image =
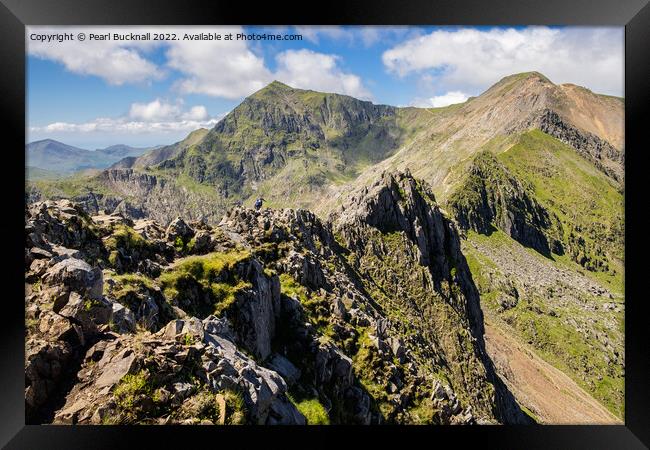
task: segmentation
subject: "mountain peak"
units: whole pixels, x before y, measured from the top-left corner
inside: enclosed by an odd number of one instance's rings
[[[548,86],[554,86],[554,84],[544,75],[536,71],[532,71],[530,72],[525,72],[514,74],[504,77],[489,88],[486,92],[500,91],[504,89],[510,90],[514,86],[533,85],[535,84],[541,86],[545,85]]]
[[[270,93],[285,92],[293,90],[293,88],[277,80],[275,80],[270,83],[264,87],[253,94],[255,96],[261,94]]]
[[[280,94],[288,94],[297,90],[277,80],[273,80],[273,81],[257,91],[247,97],[248,99],[267,100],[272,98],[275,99]]]
[[[554,84],[546,76],[539,72],[535,71],[531,71],[529,72],[522,72],[505,77],[500,81],[508,80],[512,81],[521,80],[538,80],[547,83]]]
[[[53,140],[55,139],[45,138],[47,139],[37,140],[39,141],[34,141],[28,144],[28,145],[43,144],[51,144],[68,145],[59,141]]]
[[[277,80],[274,80],[266,86],[268,87],[281,88],[287,88],[291,89],[291,87],[286,84],[281,82]]]

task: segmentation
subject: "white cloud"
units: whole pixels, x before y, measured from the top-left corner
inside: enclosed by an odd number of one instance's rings
[[[272,74],[265,65],[263,58],[253,53],[249,48],[246,41],[241,40],[187,41],[173,41],[166,52],[168,66],[182,73],[185,77],[177,82],[176,87],[183,93],[191,93],[204,94],[231,99],[235,99],[246,96],[263,87],[273,79]],[[240,27],[211,27],[207,28],[193,28],[185,31],[193,34],[214,32],[223,34],[230,33],[236,34],[245,31]]]
[[[341,93],[368,98],[370,94],[357,75],[344,72],[340,67],[341,57],[307,50],[288,50],[277,55],[278,69],[274,72],[268,67],[263,57],[252,50],[253,43],[242,40],[183,40],[185,33],[195,35],[216,33],[223,36],[230,33],[234,35],[245,32],[244,28],[237,26],[208,26],[204,27],[32,27],[28,28],[28,51],[30,55],[59,62],[69,71],[80,74],[98,76],[113,85],[142,82],[160,79],[168,75],[171,69],[179,74],[172,87],[180,94],[201,94],[229,99],[238,99],[259,90],[276,78],[292,86]],[[89,33],[138,33],[174,33],[179,39],[172,41],[90,41]],[[340,27],[305,27],[302,31],[309,38],[316,40],[323,35],[336,39],[352,38],[353,34],[348,29]],[[29,39],[31,33],[43,34],[70,33],[76,36],[80,32],[86,33],[86,41],[40,42]],[[154,114],[173,114],[173,111],[161,111],[159,105],[134,105],[133,115],[146,120]],[[166,60],[157,65],[149,55],[150,50],[163,46]],[[363,38],[367,43],[377,38],[377,32],[371,32]],[[282,30],[267,30],[278,32]]]
[[[289,50],[281,53],[276,56],[278,67],[277,71],[274,75],[277,79],[293,87],[345,94],[364,99],[370,98],[371,94],[364,86],[360,77],[350,73],[343,72],[339,66],[340,58],[336,55],[319,53],[306,49],[299,50]]]
[[[188,112],[183,114],[182,117],[183,119],[190,120],[203,121],[209,118],[206,107],[199,105],[191,108]]]
[[[158,122],[128,121],[123,119],[105,118],[98,118],[88,122],[79,123],[55,122],[42,127],[30,127],[31,132],[49,133],[66,132],[79,133],[102,132],[135,133],[133,134],[167,132],[178,132],[176,131],[190,132],[200,128],[211,128],[220,120],[216,118],[203,121],[187,120]]]
[[[429,34],[413,38],[397,45],[383,53],[382,60],[387,70],[401,77],[413,74],[431,76],[438,92],[459,91],[478,93],[505,76],[518,72],[539,71],[556,83],[569,82],[585,86],[596,92],[617,95],[623,95],[623,28],[597,28],[575,27],[566,28],[530,27],[522,29],[499,29],[481,30],[471,29],[449,30],[436,30]]]
[[[167,103],[159,99],[157,99],[149,103],[133,103],[129,110],[129,117],[133,119],[144,121],[152,121],[169,120],[179,115],[180,107],[177,105]]]
[[[469,97],[468,95],[460,91],[450,91],[443,95],[433,97],[425,99],[416,99],[412,104],[413,106],[424,107],[434,107],[436,108],[465,102]]]
[[[275,71],[270,70],[262,57],[253,53],[245,41],[184,41],[172,43],[167,52],[168,66],[183,73],[184,77],[175,84],[182,93],[196,93],[231,99],[236,99],[247,96],[264,87],[274,79],[281,81],[293,87],[346,94],[366,98],[370,98],[370,93],[363,85],[361,78],[351,73],[346,73],[339,66],[342,59],[336,55],[318,53],[307,49],[283,51],[276,56],[277,67]],[[236,34],[244,31],[239,27],[219,28],[220,33],[228,32]],[[326,27],[332,35],[336,35],[335,27]],[[195,33],[208,30],[196,30]]]
[[[84,27],[28,27],[27,32],[27,50],[29,54],[36,57],[61,63],[69,71],[83,75],[90,75],[97,76],[105,80],[108,84],[115,85],[150,81],[164,77],[164,72],[155,64],[141,54],[154,46],[151,42],[141,41],[124,42],[87,40],[82,42],[75,40],[66,40],[62,42],[48,42],[29,39],[32,34],[51,34],[72,33],[75,37],[79,32],[89,33],[89,29]],[[97,33],[130,32],[134,29],[123,28],[95,27],[91,30]]]
[[[69,71],[80,74],[97,76],[114,85],[155,80],[165,77],[171,68],[182,74],[175,86],[181,93],[188,94],[196,93],[231,99],[239,98],[260,89],[273,79],[263,59],[252,52],[245,40],[183,40],[185,33],[193,35],[216,33],[223,36],[228,33],[238,34],[244,32],[243,27],[30,27],[27,32],[28,51],[30,55],[61,63]],[[146,34],[163,33],[176,34],[178,40],[118,41],[90,41],[90,33],[108,33],[112,36],[116,33],[127,33]],[[29,39],[31,33],[42,34],[71,33],[75,36],[81,32],[86,33],[86,41],[41,42]],[[158,65],[148,56],[148,52],[159,47],[165,47],[166,61]]]
[[[295,32],[300,34],[307,40],[318,45],[323,40],[330,40],[342,42],[349,44],[360,44],[365,47],[369,47],[380,42],[394,42],[397,40],[416,36],[420,34],[420,29],[410,26],[303,26],[294,27]]]
[[[157,99],[149,103],[136,103],[132,104],[127,115],[115,118],[107,118],[103,117],[82,123],[56,122],[41,126],[30,127],[29,132],[34,133],[114,133],[136,134],[180,132],[190,132],[200,128],[212,128],[225,114],[214,117],[209,116],[206,108],[202,105],[194,106],[184,112],[179,101],[177,105]]]

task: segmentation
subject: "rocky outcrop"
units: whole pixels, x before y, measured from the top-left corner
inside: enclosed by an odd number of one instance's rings
[[[394,353],[396,357],[404,358],[404,352],[399,337],[404,335],[404,329],[415,329],[419,339],[406,343],[414,360],[421,365],[429,358],[446,373],[456,389],[468,396],[473,418],[480,417],[481,422],[491,416],[506,422],[526,422],[512,396],[498,378],[486,353],[483,340],[483,319],[478,294],[465,259],[460,250],[460,240],[454,225],[440,210],[429,187],[409,174],[385,172],[375,183],[351,195],[352,199],[333,216],[334,228],[355,256],[351,261],[360,274],[368,289],[377,292],[373,297],[386,313],[391,312],[390,316],[377,324],[375,332],[370,336],[378,343],[380,352]],[[448,360],[463,355],[463,368],[460,372]],[[460,407],[451,405],[452,411],[461,414]],[[395,283],[396,279],[403,280],[398,287]],[[430,398],[437,398],[434,390]],[[448,336],[457,336],[454,342]]]
[[[564,250],[561,241],[554,236],[562,236],[559,220],[550,212],[540,205],[525,186],[502,165],[492,153],[485,151],[475,157],[464,182],[451,197],[449,205],[460,227],[464,230],[472,229],[483,234],[490,234],[495,226],[523,245],[533,248],[545,256],[550,256],[551,251],[557,254],[563,254]]]
[[[38,281],[37,285],[27,284],[26,311],[27,330],[25,364],[26,386],[25,396],[27,420],[45,420],[60,399],[64,390],[74,378],[74,372],[84,348],[99,337],[107,327],[112,317],[113,310],[111,301],[103,297],[102,272],[79,259],[69,257],[57,263],[53,260],[47,261],[51,265]]]
[[[277,373],[261,366],[237,349],[227,321],[210,316],[203,321],[195,319],[173,321],[158,333],[139,340],[129,335],[114,335],[112,340],[99,342],[87,351],[79,376],[81,381],[69,394],[65,405],[57,412],[54,423],[102,424],[107,423],[201,424],[240,423],[247,419],[256,424],[305,424],[305,418],[286,397],[287,385]],[[230,391],[243,400],[243,405],[232,404],[214,408]],[[213,401],[212,411],[205,407],[200,412],[197,404],[207,401]]]
[[[216,229],[201,221],[175,220],[165,229],[151,220],[132,220],[115,214],[87,217],[85,225],[94,231],[100,257],[92,262],[78,259],[84,248],[57,249],[65,257],[57,259],[46,231],[39,247],[27,233],[27,253],[34,263],[26,273],[29,329],[26,396],[31,422],[97,424],[106,423],[303,424],[317,419],[311,414],[315,404],[329,422],[359,424],[398,423],[473,423],[516,422],[520,420],[482,353],[482,316],[454,226],[437,207],[428,187],[407,174],[388,174],[326,223],[308,211],[231,209]],[[60,231],[51,225],[69,204],[53,203],[42,229]],[[116,252],[126,259],[130,263],[116,264]],[[33,212],[38,216],[42,207],[34,205]]]
[[[25,233],[26,243],[26,266],[29,267],[35,260],[55,257],[57,262],[69,256],[77,255],[89,262],[97,261],[104,255],[100,238],[92,225],[92,220],[80,206],[67,200],[39,202],[29,205],[26,211]]]
[[[450,282],[458,284],[463,294],[469,298],[465,305],[464,316],[472,322],[477,334],[482,334],[482,318],[475,291],[468,268],[460,251],[460,243],[458,235],[452,222],[444,216],[436,204],[434,195],[428,186],[412,177],[409,172],[399,173],[386,172],[374,184],[353,195],[352,200],[333,216],[336,229],[351,248],[364,251],[371,246],[373,251],[377,245],[372,240],[376,235],[385,240],[386,236],[396,233],[404,237],[406,242],[416,251],[415,255],[409,255],[418,265],[427,269],[430,276],[431,286],[438,291],[444,290],[442,285]],[[380,251],[388,251],[386,247]]]

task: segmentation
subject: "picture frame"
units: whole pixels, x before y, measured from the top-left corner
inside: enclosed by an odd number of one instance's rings
[[[643,145],[647,145],[646,123],[650,101],[650,9],[647,0],[608,1],[604,0],[536,1],[528,0],[391,1],[328,2],[322,5],[288,2],[283,4],[269,3],[253,6],[247,3],[197,0],[188,2],[132,0],[128,1],[74,0],[2,0],[0,7],[2,120],[5,137],[3,188],[6,214],[0,225],[4,239],[5,268],[3,274],[4,296],[0,345],[2,349],[0,443],[9,449],[30,448],[133,448],[144,442],[146,447],[164,448],[189,445],[196,440],[222,446],[227,440],[249,448],[253,437],[263,445],[292,443],[308,447],[316,443],[334,445],[366,445],[372,441],[386,445],[400,445],[419,442],[437,447],[443,440],[454,445],[472,443],[497,448],[646,448],[650,443],[650,370],[650,355],[647,336],[648,303],[643,295],[642,237],[644,224]],[[273,24],[430,25],[563,25],[625,26],[625,138],[628,151],[625,172],[625,283],[626,305],[625,330],[626,373],[624,426],[555,426],[405,427],[240,427],[219,428],[207,427],[94,427],[25,425],[24,406],[24,304],[19,301],[22,292],[23,228],[21,213],[24,209],[24,155],[20,150],[25,143],[26,97],[25,82],[25,25],[117,25]]]

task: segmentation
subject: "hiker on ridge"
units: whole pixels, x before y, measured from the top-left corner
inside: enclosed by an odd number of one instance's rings
[[[257,198],[254,205],[255,209],[258,211],[260,210],[262,206],[264,201],[266,201],[264,198],[260,197],[261,198]]]

